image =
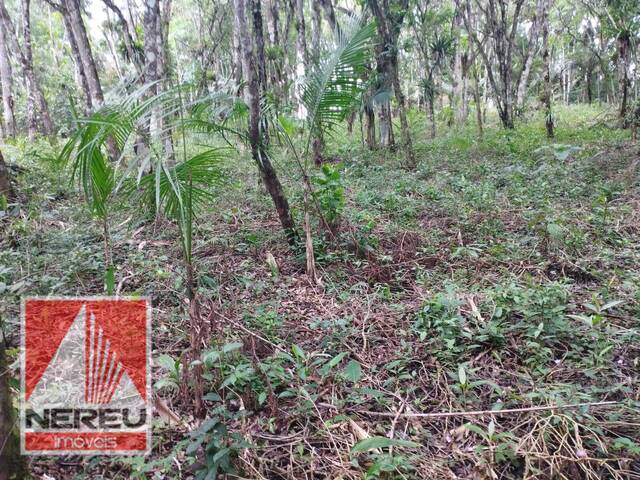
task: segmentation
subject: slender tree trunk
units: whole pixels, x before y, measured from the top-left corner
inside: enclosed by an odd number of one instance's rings
[[[269,39],[270,45],[274,46],[279,46],[279,13],[278,9],[279,7],[278,0],[268,0],[268,4],[266,9],[267,13],[267,28]]]
[[[392,63],[393,86],[398,104],[398,111],[400,119],[403,148],[406,158],[406,165],[410,168],[415,168],[416,164],[416,160],[413,150],[413,146],[409,123],[408,123],[406,111],[405,97],[401,87],[399,78],[397,52]]]
[[[255,55],[258,71],[260,91],[265,92],[268,90],[265,60],[265,53],[263,19],[261,7],[261,0],[250,0],[250,3],[252,11],[253,28],[255,33],[255,45],[256,51]]]
[[[11,184],[11,179],[10,175],[9,170],[5,162],[2,152],[0,152],[0,195],[4,195],[5,199],[13,198],[13,192]],[[2,371],[0,369],[0,374]]]
[[[104,102],[104,98],[102,89],[88,36],[85,27],[81,14],[79,0],[65,0],[65,10],[69,19],[69,25],[72,30],[78,49],[79,56],[83,66],[91,96],[91,103],[92,107],[102,104]]]
[[[6,355],[6,346],[3,332],[0,329],[0,448],[0,480],[22,479],[29,478],[24,459],[20,454],[20,445],[16,427],[17,421],[15,417],[9,382],[10,370]],[[0,169],[2,165],[0,162]]]
[[[452,80],[452,108],[456,127],[462,126],[466,118],[465,108],[466,98],[466,63],[468,56],[468,49],[462,47],[462,42],[458,42],[455,53],[454,60],[454,64]],[[456,32],[461,28],[462,19],[460,14],[456,12],[454,22]]]
[[[296,93],[298,104],[298,118],[305,118],[307,113],[305,108],[301,100],[301,93],[300,89],[302,80],[305,76],[309,64],[309,60],[306,42],[306,30],[304,14],[304,0],[292,0],[295,2],[296,24],[296,29],[297,33],[296,40],[296,69],[295,73],[296,77]]]
[[[483,127],[482,104],[482,98],[480,88],[480,84],[477,70],[474,66],[473,70],[474,84],[474,98],[476,114],[476,118],[479,138],[483,138]]]
[[[376,148],[376,138],[375,115],[375,111],[371,105],[367,104],[364,108],[366,123],[366,144],[369,149],[372,150]]]
[[[168,83],[171,72],[170,51],[168,44],[168,40],[172,11],[172,0],[165,0],[159,3],[162,7],[157,18],[158,26],[157,24],[156,30],[157,40],[156,40],[159,58],[158,61],[158,79],[163,81],[163,84]]]
[[[232,36],[233,46],[232,57],[234,66],[233,71],[235,80],[239,90],[238,94],[243,95],[243,89],[242,85],[244,76],[242,63],[243,59],[243,50],[241,34],[239,28],[237,15],[234,16],[233,31],[233,38]]]
[[[627,124],[628,90],[629,83],[628,78],[628,57],[630,50],[630,40],[628,32],[623,32],[618,35],[617,42],[618,55],[617,66],[618,85],[619,97],[619,121],[621,128],[626,128]]]
[[[533,61],[536,56],[538,49],[538,37],[544,6],[546,0],[537,0],[536,5],[536,11],[529,32],[527,44],[524,57],[523,66],[517,81],[516,106],[520,114],[524,111],[526,100],[530,74]]]
[[[6,138],[13,138],[16,134],[13,93],[13,74],[9,54],[8,39],[5,23],[0,24],[0,81],[2,85],[2,96],[3,110],[4,132]]]
[[[542,15],[542,23],[543,49],[542,53],[543,61],[543,74],[544,88],[543,101],[545,109],[545,125],[548,138],[554,138],[554,125],[552,109],[552,91],[550,65],[550,55],[548,41],[549,33],[548,10],[548,0],[543,0],[545,4]]]
[[[430,126],[430,138],[436,138],[436,130],[437,126],[436,125],[435,108],[433,94],[430,94],[427,99],[427,113],[429,118]]]
[[[151,98],[159,92],[159,86],[157,82],[159,80],[160,62],[160,52],[158,46],[160,22],[160,8],[157,0],[144,0],[143,28],[144,34],[144,77],[143,82],[146,84],[153,84],[147,88],[145,95],[147,99]],[[137,153],[144,162],[149,162],[145,169],[147,171],[151,171],[150,156],[150,151],[151,141],[161,128],[159,122],[160,112],[154,108],[151,112],[148,124],[145,123],[142,134],[137,140]]]
[[[314,0],[321,4],[324,11],[325,17],[334,35],[337,33],[338,26],[336,18],[335,11],[333,5],[333,0]]]
[[[247,86],[245,93],[246,102],[249,106],[249,139],[251,146],[252,156],[258,167],[263,182],[273,201],[282,226],[288,241],[293,246],[297,240],[294,222],[289,209],[289,205],[282,186],[272,165],[260,131],[260,87],[258,74],[255,62],[252,37],[247,26],[245,0],[234,0],[236,20],[240,35],[245,40],[243,51],[243,69]],[[255,31],[254,35],[262,35],[262,32]]]
[[[321,28],[322,30],[322,15],[320,2],[316,0],[311,2],[312,4],[312,43],[311,58],[313,63],[316,64],[319,62],[320,56]]]
[[[279,50],[281,48],[280,31],[279,0],[270,0],[267,10],[268,14],[267,24],[268,28],[270,45],[278,54],[270,64],[269,68],[270,74],[271,86],[276,92],[275,96],[278,101],[284,100],[284,95],[282,83],[283,73],[283,64],[282,59],[285,49]]]
[[[378,118],[379,116],[379,125],[380,145],[383,147],[392,147],[395,145],[395,141],[393,132],[392,115],[390,101],[386,100],[380,104]]]
[[[398,0],[392,3],[386,0],[381,3],[377,0],[369,0],[369,4],[376,21],[378,32],[382,40],[377,48],[377,68],[384,86],[392,86],[398,103],[398,111],[400,119],[403,148],[405,153],[407,165],[411,168],[415,166],[415,159],[410,131],[406,114],[405,98],[401,86],[399,78],[398,51],[398,40],[404,19],[409,7],[409,0]],[[382,145],[393,145],[393,137],[390,105],[382,105],[380,120],[381,141]]]
[[[91,112],[93,105],[91,91],[78,45],[69,17],[64,8],[60,11],[62,15],[65,27],[76,69],[76,74],[83,92],[85,103],[84,112],[86,116]]]
[[[4,0],[0,0],[0,16],[4,25],[7,41],[19,62],[26,86],[27,122],[29,135],[32,139],[38,129],[47,136],[53,132],[53,126],[50,116],[48,106],[36,77],[33,64],[33,59],[31,37],[30,10],[30,0],[21,0],[20,4],[23,26],[22,30],[23,40],[23,48],[19,45],[15,27],[6,8]]]
[[[128,60],[133,64],[139,74],[143,74],[143,62],[135,47],[135,42],[128,23],[125,18],[123,13],[113,0],[103,0],[104,4],[111,10],[113,11],[116,16],[122,32],[122,36]]]

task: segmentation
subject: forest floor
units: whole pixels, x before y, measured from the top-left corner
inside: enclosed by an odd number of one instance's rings
[[[339,135],[329,144],[330,153],[341,160],[346,206],[336,239],[315,232],[314,245],[321,285],[313,285],[306,276],[304,252],[290,252],[268,197],[264,194],[248,158],[233,158],[226,166],[230,180],[214,205],[198,215],[194,252],[207,344],[202,353],[208,421],[202,424],[193,417],[193,395],[180,390],[180,359],[190,342],[177,229],[169,223],[140,218],[135,209],[123,204],[112,220],[117,293],[149,296],[153,303],[153,376],[158,399],[152,453],[148,458],[33,458],[32,471],[37,478],[200,478],[206,461],[223,471],[233,465],[239,473],[228,478],[275,479],[392,479],[640,478],[640,149],[625,132],[607,127],[599,110],[580,107],[560,111],[554,143],[546,141],[542,120],[536,117],[509,133],[490,126],[480,142],[473,127],[429,140],[421,118],[412,119],[419,163],[415,171],[401,169],[400,153],[364,151],[357,136]],[[62,179],[69,177],[34,146],[7,147],[5,155],[22,169],[16,180],[21,199],[0,222],[0,316],[9,319],[9,337],[16,341],[20,295],[103,295],[101,228],[89,217],[78,191]],[[282,152],[275,157],[300,225],[302,190],[295,167]],[[449,416],[420,417],[417,413],[459,412]],[[594,402],[617,402],[603,405],[567,407]],[[500,413],[474,412],[522,409]]]

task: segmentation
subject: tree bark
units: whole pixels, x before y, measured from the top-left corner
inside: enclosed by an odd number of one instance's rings
[[[271,46],[277,47],[280,43],[279,36],[280,33],[279,28],[279,0],[269,0],[267,8],[267,29]]]
[[[333,5],[333,0],[315,0],[320,3],[324,11],[325,17],[334,35],[337,33],[338,25],[336,18],[335,11]]]
[[[297,33],[296,40],[296,67],[295,71],[296,91],[296,95],[298,103],[298,116],[301,120],[306,117],[307,112],[301,100],[301,83],[305,76],[309,63],[309,59],[306,41],[306,29],[304,15],[304,0],[292,0],[295,4],[296,22],[295,24]]]
[[[372,106],[367,102],[364,107],[364,110],[366,122],[366,143],[367,147],[371,150],[375,149],[376,145],[376,139],[375,116],[375,112]]]
[[[243,61],[243,48],[242,44],[243,40],[241,37],[240,29],[238,23],[238,16],[234,14],[233,33],[232,39],[233,47],[232,53],[233,63],[233,71],[239,95],[243,95],[243,89],[242,85],[244,76],[242,63]]]
[[[398,103],[398,111],[400,119],[403,147],[406,158],[406,162],[409,167],[413,168],[416,164],[411,135],[406,114],[405,98],[399,80],[398,49],[398,40],[403,22],[409,6],[408,0],[382,0],[382,4],[377,0],[369,0],[369,4],[375,17],[378,32],[382,40],[377,50],[378,71],[385,86],[392,86]],[[391,120],[391,109],[388,103],[382,106],[380,119],[381,143],[389,142],[388,145],[393,145],[393,136]]]
[[[9,170],[5,162],[1,151],[0,154],[0,195],[4,195],[5,199],[13,198],[13,192],[11,184],[11,179],[10,175]],[[2,371],[0,369],[0,374]]]
[[[261,0],[250,0],[250,3],[252,11],[252,19],[255,38],[256,55],[255,57],[257,65],[259,81],[259,87],[261,92],[265,92],[268,90],[265,57],[265,47],[264,36],[263,19],[261,7]]]
[[[65,8],[62,15],[67,14],[69,22],[68,22],[78,47],[78,53],[83,66],[89,88],[91,104],[92,108],[102,104],[104,102],[104,98],[102,89],[88,36],[85,27],[81,14],[79,0],[64,0]]]
[[[92,109],[92,104],[91,91],[85,70],[78,43],[74,34],[69,15],[64,5],[55,3],[49,0],[44,0],[53,8],[61,13],[75,65],[77,78],[84,94],[85,105],[84,110],[85,115],[88,115]]]
[[[461,9],[466,28],[472,40],[476,45],[485,64],[487,75],[495,97],[499,117],[504,128],[510,129],[514,128],[514,97],[512,60],[517,29],[524,0],[515,0],[512,15],[509,11],[510,0],[488,0],[486,6],[480,8],[485,16],[484,23],[485,29],[484,34],[485,38],[480,39],[470,22],[471,12],[470,0],[466,0],[465,8]],[[497,67],[497,73],[494,69],[494,62],[490,59],[486,44],[486,39],[491,39]],[[460,0],[456,0],[456,3],[460,9]]]
[[[3,118],[4,126],[4,133],[6,138],[13,138],[16,134],[13,93],[13,74],[9,55],[8,38],[5,23],[0,24],[0,81],[2,85]]]
[[[243,51],[243,69],[247,86],[245,90],[245,99],[249,109],[249,138],[252,156],[258,167],[263,182],[273,201],[286,237],[290,245],[295,245],[297,241],[295,226],[284,191],[270,160],[266,146],[261,137],[266,133],[260,131],[260,98],[261,94],[259,79],[254,57],[253,40],[249,32],[246,19],[246,7],[245,0],[234,0],[234,7],[236,19],[236,23],[241,38],[245,39]],[[253,31],[254,35],[262,35],[262,31]]]
[[[467,103],[468,70],[469,54],[468,47],[462,48],[462,42],[458,41],[456,48],[454,60],[454,65],[452,81],[453,99],[453,113],[456,127],[462,126],[466,121],[468,108]],[[456,33],[460,30],[462,23],[461,13],[457,12],[454,18],[454,26]]]
[[[9,382],[10,371],[6,355],[6,346],[3,332],[0,329],[0,448],[0,468],[0,480],[21,479],[28,478],[28,474],[24,460],[20,453],[20,446],[19,439],[15,426],[17,422],[15,418],[14,411]]]
[[[432,92],[427,99],[427,106],[428,114],[430,125],[430,138],[435,138],[437,129],[435,113],[434,97]]]
[[[516,107],[521,113],[524,109],[525,105],[530,73],[534,57],[536,56],[538,48],[538,40],[539,32],[544,6],[546,0],[537,0],[535,14],[529,32],[528,40],[523,61],[523,67],[517,81]]]
[[[15,27],[6,8],[4,0],[0,0],[0,16],[4,25],[7,41],[20,64],[26,87],[27,121],[29,137],[33,138],[38,130],[47,135],[53,133],[53,127],[47,103],[36,76],[33,63],[30,16],[30,0],[21,0],[20,6],[23,23],[23,47],[19,46]]]
[[[552,91],[550,65],[550,55],[548,42],[549,32],[548,12],[549,6],[549,0],[542,0],[544,4],[542,15],[542,22],[543,50],[542,54],[543,60],[543,75],[544,87],[543,100],[545,111],[545,126],[548,138],[554,138],[554,124],[552,110]]]
[[[141,57],[135,47],[135,42],[130,29],[129,24],[118,6],[111,0],[103,0],[103,2],[109,9],[113,11],[117,18],[122,32],[123,41],[128,59],[134,66],[140,76],[143,72],[143,62]]]
[[[319,1],[312,1],[312,41],[311,58],[313,63],[316,64],[319,62],[320,56],[321,28],[322,28],[322,17],[321,6]]]
[[[619,99],[619,121],[621,128],[625,128],[627,125],[627,117],[628,89],[629,84],[628,77],[628,59],[631,45],[628,31],[622,31],[617,38],[617,47],[618,53],[617,68]]]
[[[482,98],[480,88],[480,84],[478,76],[477,68],[475,66],[473,69],[474,85],[474,98],[476,113],[476,118],[478,130],[478,133],[480,140],[483,136],[483,127],[482,104]]]

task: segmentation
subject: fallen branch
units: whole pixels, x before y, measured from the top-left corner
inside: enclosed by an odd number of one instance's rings
[[[623,403],[622,401],[604,401],[602,402],[595,402],[560,405],[539,406],[518,408],[499,410],[489,410],[469,411],[422,413],[401,413],[365,411],[360,410],[350,409],[350,412],[365,415],[394,418],[398,416],[406,418],[436,418],[473,416],[498,415],[539,411],[562,410],[572,409],[584,407],[593,407],[617,405]],[[319,404],[330,408],[336,409],[335,406],[328,404]]]

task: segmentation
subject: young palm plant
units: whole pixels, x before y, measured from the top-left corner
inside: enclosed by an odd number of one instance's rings
[[[194,210],[213,198],[212,189],[223,181],[219,163],[226,154],[225,149],[211,148],[191,156],[187,154],[186,144],[183,137],[182,157],[178,162],[164,148],[166,138],[184,130],[187,123],[182,114],[185,107],[182,103],[182,97],[189,86],[180,86],[152,96],[147,95],[151,85],[146,85],[130,93],[122,95],[111,104],[106,105],[87,118],[77,120],[77,129],[60,154],[66,160],[72,160],[73,178],[81,184],[87,202],[93,214],[103,223],[105,240],[105,264],[108,269],[112,267],[109,234],[109,214],[111,205],[118,192],[158,213],[162,212],[177,223],[180,233],[180,242],[186,267],[186,286],[188,298],[193,298],[195,287],[191,249],[193,233]],[[114,161],[107,156],[108,142],[114,142],[121,155]],[[149,126],[153,121],[163,125],[163,130],[154,132]]]
[[[196,415],[204,415],[202,399],[203,382],[200,368],[194,361],[199,358],[201,347],[208,333],[201,326],[196,289],[197,285],[192,254],[195,213],[199,207],[211,201],[215,194],[214,188],[225,180],[220,167],[228,149],[208,148],[193,155],[188,155],[184,132],[188,123],[184,118],[183,94],[191,87],[180,86],[155,95],[148,95],[149,85],[122,96],[115,102],[98,110],[88,118],[78,120],[78,129],[62,150],[62,158],[73,161],[73,178],[79,180],[91,211],[103,222],[105,241],[105,266],[113,273],[109,236],[109,213],[113,200],[120,194],[158,216],[162,213],[178,225],[179,241],[185,267],[185,287],[189,306],[191,350],[186,357],[184,395],[191,397],[187,381],[191,381]],[[181,156],[174,151],[173,143],[175,132],[182,132]],[[114,142],[121,153],[118,159],[112,160],[107,156],[110,146]],[[153,125],[163,125],[162,129],[152,129]],[[171,145],[171,152],[167,151],[167,145]]]
[[[315,139],[321,139],[334,128],[343,121],[352,109],[354,103],[367,86],[366,77],[368,73],[367,66],[371,57],[372,38],[375,32],[375,23],[364,24],[358,17],[349,17],[344,23],[344,27],[337,31],[334,43],[326,46],[324,52],[319,56],[320,60],[311,70],[302,85],[302,101],[308,114],[305,120],[307,136],[305,142],[304,157],[308,160],[309,150]]]
[[[375,23],[364,24],[360,18],[350,17],[344,22],[343,28],[336,32],[335,43],[326,47],[318,62],[311,70],[303,83],[301,100],[306,110],[305,127],[306,136],[303,140],[303,151],[299,152],[293,140],[294,130],[286,119],[279,117],[275,130],[285,142],[296,160],[301,172],[304,184],[304,191],[306,266],[308,276],[314,283],[319,281],[316,275],[312,238],[308,215],[311,200],[325,230],[335,237],[334,227],[338,222],[327,222],[309,177],[309,164],[310,150],[313,149],[314,164],[321,163],[324,136],[329,133],[339,124],[344,121],[367,86],[366,75],[371,53],[371,40],[375,31]]]

